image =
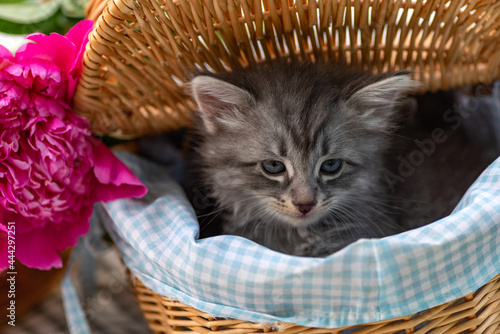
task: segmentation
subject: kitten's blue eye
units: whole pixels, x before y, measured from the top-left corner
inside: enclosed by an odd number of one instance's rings
[[[262,167],[267,173],[272,174],[279,174],[285,171],[286,170],[285,166],[282,162],[273,160],[266,160],[262,162]]]
[[[335,173],[339,171],[342,165],[342,161],[337,159],[330,159],[332,160],[327,160],[324,162],[322,164],[320,168],[320,169],[322,172],[331,174]]]

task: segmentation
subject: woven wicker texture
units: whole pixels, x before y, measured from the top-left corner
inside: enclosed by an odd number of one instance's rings
[[[480,82],[489,82],[500,77],[500,1],[482,0],[377,0],[373,1],[347,0],[91,0],[87,8],[87,17],[97,19],[84,58],[84,71],[74,99],[74,109],[89,119],[93,132],[121,137],[136,136],[180,128],[191,124],[193,104],[180,87],[189,77],[189,72],[196,69],[226,71],[237,64],[245,66],[281,57],[311,60],[331,60],[345,62],[348,66],[379,72],[407,69],[414,70],[414,78],[423,82],[428,90],[444,89]]]
[[[278,332],[286,334],[322,334],[340,334],[343,330],[350,329],[349,333],[360,334],[385,334],[408,333],[450,334],[467,333],[496,334],[500,333],[500,274],[474,293],[425,311],[415,315],[353,327],[334,329],[323,329],[303,327],[298,325],[281,323],[274,327],[246,322],[240,320],[215,318],[206,313],[159,295],[148,289],[138,280],[134,281],[133,288],[139,304],[150,327],[155,334],[170,333],[213,333],[238,334],[272,332]]]

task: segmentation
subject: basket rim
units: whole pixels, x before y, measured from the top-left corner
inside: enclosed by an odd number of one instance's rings
[[[395,333],[401,331],[413,331],[423,325],[424,331],[445,327],[450,328],[456,333],[466,330],[475,330],[481,326],[485,327],[495,323],[491,318],[496,319],[496,325],[491,326],[495,328],[500,327],[500,273],[475,291],[462,297],[414,314],[373,322],[335,328],[321,328],[325,331],[339,333],[345,330],[352,330],[356,333],[360,330],[364,333]],[[176,326],[178,332],[196,332],[197,327],[207,328],[211,332],[226,332],[236,327],[243,333],[251,333],[258,329],[265,332],[296,333],[313,331],[318,332],[319,328],[303,326],[291,323],[280,322],[265,324],[260,324],[222,317],[217,317],[167,297],[158,294],[144,285],[137,277],[132,277],[128,269],[130,283],[140,307],[149,325],[153,331],[168,331],[172,326]],[[184,321],[185,330],[176,323],[180,315]],[[463,320],[469,320],[464,324]],[[459,331],[455,326],[460,327]]]

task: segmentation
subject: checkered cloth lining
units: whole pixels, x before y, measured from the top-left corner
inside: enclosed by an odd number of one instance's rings
[[[422,228],[382,239],[363,239],[326,258],[302,258],[277,253],[243,238],[232,236],[221,236],[198,240],[198,224],[194,213],[181,188],[170,178],[166,169],[127,153],[120,152],[119,156],[149,188],[149,194],[142,199],[128,199],[115,201],[104,205],[104,223],[121,251],[125,263],[144,284],[156,292],[216,316],[228,317],[261,323],[290,322],[306,326],[332,328],[382,320],[415,313],[463,296],[479,288],[500,272],[500,157],[476,181],[450,216]]]

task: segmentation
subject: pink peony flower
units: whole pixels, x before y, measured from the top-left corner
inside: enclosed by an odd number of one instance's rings
[[[86,20],[79,23],[64,36],[55,33],[50,35],[34,34],[27,37],[32,43],[25,44],[13,55],[0,45],[0,271],[7,267],[6,227],[9,221],[15,223],[15,247],[17,259],[26,266],[41,269],[63,266],[59,253],[76,244],[79,237],[87,232],[94,202],[111,200],[126,197],[139,197],[144,195],[148,189],[100,141],[92,137],[86,120],[75,113],[70,105],[81,69],[83,51],[88,40],[88,34],[92,28],[92,21]]]

